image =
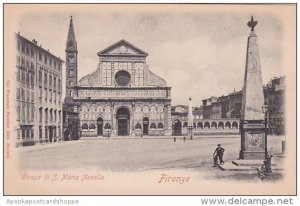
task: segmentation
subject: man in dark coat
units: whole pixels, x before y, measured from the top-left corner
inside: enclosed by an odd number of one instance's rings
[[[216,145],[218,146],[215,151],[213,155],[214,161],[214,166],[217,166],[218,162],[218,158],[220,163],[220,164],[224,164],[223,157],[225,149],[221,147],[221,144]]]

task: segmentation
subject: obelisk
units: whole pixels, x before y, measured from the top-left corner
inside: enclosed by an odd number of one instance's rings
[[[193,99],[189,98],[189,102],[188,113],[188,123],[187,134],[188,138],[193,139],[193,121],[192,106],[192,100]]]
[[[262,79],[260,60],[258,45],[257,40],[257,36],[254,31],[255,26],[257,25],[257,21],[253,21],[253,15],[247,25],[251,28],[251,32],[248,38],[247,47],[247,53],[246,60],[244,81],[242,101],[241,116],[241,149],[239,157],[241,159],[264,159],[265,155],[264,150],[265,141],[264,124],[264,115],[262,109],[263,104],[264,106],[264,99]]]

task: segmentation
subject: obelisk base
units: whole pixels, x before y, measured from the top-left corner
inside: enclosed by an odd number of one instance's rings
[[[192,139],[193,139],[193,126],[188,126],[187,131],[187,138]]]
[[[239,159],[252,160],[259,160],[259,159],[263,160],[265,157],[265,139],[264,122],[263,120],[259,120],[257,121],[244,121],[243,125],[241,129],[241,150],[239,155]]]

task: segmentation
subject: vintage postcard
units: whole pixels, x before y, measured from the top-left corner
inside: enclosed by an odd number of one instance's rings
[[[296,195],[296,4],[91,4],[4,4],[4,195]]]

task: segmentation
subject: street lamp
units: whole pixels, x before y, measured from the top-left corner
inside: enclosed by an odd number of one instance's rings
[[[265,134],[265,159],[269,158],[268,157],[267,144],[267,120],[268,110],[268,106],[265,102],[263,106],[262,105],[262,110],[265,116],[264,117]]]
[[[272,172],[271,165],[271,161],[272,155],[269,156],[268,154],[267,147],[267,128],[268,112],[268,106],[265,102],[263,106],[262,105],[262,110],[265,116],[265,122],[264,120],[265,128],[265,159],[264,163],[265,171],[268,172]]]

